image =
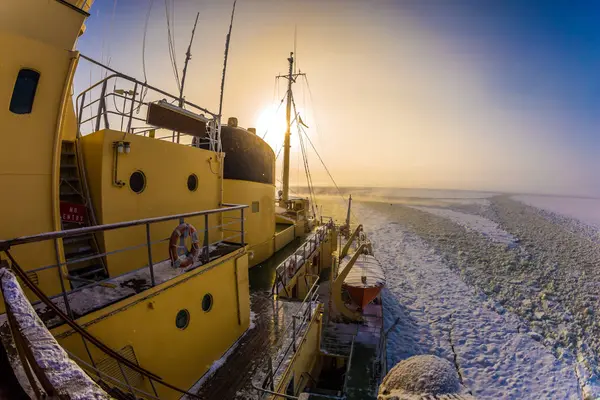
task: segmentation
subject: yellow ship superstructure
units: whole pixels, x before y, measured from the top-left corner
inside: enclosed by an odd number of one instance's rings
[[[349,365],[349,354],[323,355],[324,307],[317,292],[321,278],[337,276],[335,257],[338,229],[331,220],[318,222],[308,211],[308,200],[288,198],[290,107],[293,56],[290,60],[284,193],[275,199],[275,156],[271,148],[250,129],[241,129],[234,117],[221,126],[221,115],[109,68],[76,52],[75,45],[91,6],[91,0],[5,0],[0,3],[0,43],[4,52],[0,67],[0,119],[4,132],[0,137],[0,278],[3,292],[11,295],[0,303],[1,358],[9,359],[18,379],[30,397],[69,395],[70,388],[53,375],[52,366],[36,358],[44,349],[23,326],[45,326],[70,359],[76,361],[92,380],[113,397],[160,398],[228,398],[234,388],[254,388],[261,397],[278,392],[298,394],[315,384],[313,376]],[[73,97],[73,77],[79,62],[93,62],[106,70],[106,77]],[[283,261],[274,271],[271,290],[249,291],[249,268],[278,257]],[[218,375],[202,387],[200,377],[208,378],[214,361],[235,350],[237,356],[216,374],[238,373],[241,378],[236,384]],[[255,371],[268,358],[270,365],[268,380],[255,384]],[[304,244],[290,247],[291,241],[305,235]],[[31,313],[22,304],[25,295],[31,303]]]
[[[82,32],[91,1],[6,0],[0,4],[0,43],[6,52],[0,65],[2,101],[0,116],[5,132],[0,139],[0,185],[4,194],[0,201],[0,239],[18,238],[48,232],[66,232],[46,240],[4,243],[5,248],[44,294],[62,305],[63,310],[95,337],[177,387],[188,388],[249,328],[250,314],[248,287],[248,265],[269,258],[275,250],[274,157],[262,164],[272,172],[270,181],[258,182],[223,178],[224,152],[216,146],[219,116],[185,102],[187,110],[165,106],[152,113],[148,101],[139,96],[142,91],[165,93],[115,72],[76,98],[77,111],[71,95],[73,78],[80,56],[73,46]],[[202,239],[203,253],[201,265],[166,278],[159,276],[168,256],[170,234],[181,222],[193,225]],[[68,325],[49,312],[45,321],[58,341],[75,356],[91,365],[116,368],[103,352],[88,343]],[[199,138],[197,146],[155,137],[162,124],[172,125]],[[174,396],[171,388],[152,387],[149,380],[137,375],[136,385],[151,394],[155,389],[162,399]],[[157,131],[139,133],[134,130],[140,106],[153,121],[144,125]],[[125,102],[120,115],[115,115],[110,96]],[[112,89],[115,81],[139,97],[124,95]],[[133,221],[148,221],[118,228],[114,225]],[[95,117],[86,122],[83,113]],[[11,263],[3,254],[2,264]],[[245,206],[228,207],[228,202]],[[27,289],[31,301],[37,298]],[[6,306],[1,302],[0,315]]]

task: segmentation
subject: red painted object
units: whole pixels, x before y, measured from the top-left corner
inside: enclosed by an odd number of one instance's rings
[[[369,304],[377,297],[381,290],[383,286],[369,287],[356,287],[347,285],[343,285],[352,299],[360,308],[364,310],[368,304]]]
[[[69,222],[73,223],[84,224],[86,220],[86,208],[84,205],[65,202],[60,202],[60,210],[61,220],[64,222]]]
[[[374,256],[370,255],[361,255],[351,269],[343,282],[343,286],[346,290],[354,302],[362,309],[363,309],[377,297],[384,286],[386,282],[384,272],[380,264]]]

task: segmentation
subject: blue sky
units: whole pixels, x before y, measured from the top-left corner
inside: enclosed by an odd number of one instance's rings
[[[294,26],[298,29],[299,66],[309,74],[314,103],[306,101],[307,124],[319,127],[312,133],[323,156],[343,184],[448,188],[600,195],[600,184],[594,179],[600,164],[595,158],[600,146],[600,1],[466,0],[339,1],[239,0],[234,30],[226,91],[225,114],[238,116],[243,126],[254,126],[273,102],[273,76],[286,69],[285,58],[292,47]],[[218,96],[219,76],[231,2],[216,0],[175,0],[176,43],[180,69],[195,13],[200,12],[198,38],[194,43],[190,82],[186,92],[189,98],[211,108]],[[143,27],[150,0],[118,0],[113,18],[114,0],[96,0],[86,34],[77,45],[82,52],[98,59],[111,59],[111,65],[140,79]],[[149,81],[174,92],[174,82],[167,57],[164,0],[154,0],[147,39],[147,65]],[[89,82],[89,71],[83,66],[76,79],[80,88]],[[268,141],[278,148],[280,137],[269,134]],[[297,96],[307,97],[306,88],[298,85]],[[327,177],[316,173],[318,183],[327,184]],[[370,153],[364,154],[366,131]],[[354,161],[348,164],[346,155],[354,156]],[[92,70],[94,81],[100,72]]]

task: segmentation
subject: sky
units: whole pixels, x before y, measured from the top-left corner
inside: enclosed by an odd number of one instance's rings
[[[258,127],[258,132],[277,152],[283,141],[284,106],[274,115],[284,93],[284,81],[277,82],[274,76],[287,70],[287,58],[296,41],[297,68],[308,75],[294,85],[295,99],[312,142],[339,185],[459,189],[600,196],[600,183],[595,174],[599,169],[600,129],[600,2],[512,0],[338,0],[238,0],[234,22],[224,97],[224,117],[235,116],[243,127]],[[173,93],[178,93],[169,57],[165,0],[95,0],[85,33],[77,43],[79,51],[120,71]],[[224,46],[233,1],[213,0],[166,0],[172,16],[177,68],[181,71],[196,12],[199,16],[185,90],[185,99],[217,111]],[[101,78],[101,70],[82,61],[75,77],[76,94]],[[291,185],[305,183],[297,132],[292,129]],[[308,157],[315,185],[331,185],[330,179],[311,148]]]

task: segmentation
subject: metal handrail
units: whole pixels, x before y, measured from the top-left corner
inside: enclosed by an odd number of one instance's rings
[[[108,224],[50,232],[33,235],[19,237],[7,240],[0,240],[0,250],[6,250],[13,246],[18,245],[43,241],[47,240],[58,239],[118,229],[123,228],[173,220],[177,219],[186,218],[203,215],[207,215],[243,209],[248,208],[248,205],[230,204],[224,204],[226,207],[216,209],[199,211],[195,212],[176,214],[167,216],[148,218],[137,220]]]
[[[207,138],[197,138],[196,148],[201,141],[208,142],[211,150],[221,152],[220,138],[221,116],[217,114],[186,100],[119,72],[84,55],[79,56],[112,72],[112,74],[97,82],[78,94],[75,103],[75,109],[77,113],[77,137],[81,136],[81,130],[85,123],[92,122],[94,131],[99,131],[102,121],[104,128],[109,129],[111,124],[109,115],[121,116],[120,131],[133,134],[139,123],[146,123],[146,119],[134,116],[134,112],[139,113],[141,107],[146,106],[155,101],[145,101],[145,97],[148,91],[164,96],[163,101],[177,101],[181,108],[189,107],[196,113],[208,116],[207,131]],[[107,85],[109,81],[114,79],[115,83],[119,78],[133,86],[133,92],[130,96],[112,92],[107,92]],[[180,143],[180,134],[173,133],[170,137],[174,143]],[[124,100],[121,110],[116,103],[116,98]],[[89,109],[91,117],[84,119],[83,114]],[[114,108],[107,101],[108,97],[113,97]],[[99,97],[95,99],[97,90],[100,90]],[[86,104],[86,96],[90,98]],[[159,127],[155,129],[164,129]]]
[[[325,238],[329,229],[330,229],[333,223],[332,219],[325,224],[321,226],[319,231],[312,237],[307,240],[300,246],[289,256],[280,264],[275,269],[277,278],[274,283],[272,289],[273,294],[278,288],[278,284],[281,283],[285,286],[287,282],[285,271],[286,267],[291,263],[293,263],[296,270],[297,256],[298,251],[303,251],[304,255],[304,260],[305,262],[307,257],[306,251],[307,247],[312,245],[321,243]],[[315,239],[318,238],[318,241]]]
[[[271,355],[268,355],[269,359],[269,365],[271,369],[269,372],[271,378],[273,381],[275,376],[288,356],[291,349],[292,351],[292,355],[298,351],[296,344],[297,336],[303,329],[305,327],[309,320],[313,318],[312,307],[313,303],[317,301],[318,297],[318,284],[319,278],[317,277],[315,281],[307,293],[295,315],[292,316],[292,321],[287,324],[276,343],[272,347],[278,348],[288,336],[291,330],[292,341],[285,349],[281,355],[281,358],[276,368],[272,369],[272,364]],[[300,319],[300,323],[296,324],[296,319]]]
[[[115,76],[123,78],[142,86],[142,87],[146,87],[166,96],[167,96],[174,100],[180,100],[180,97],[176,96],[143,82],[139,81],[134,78],[127,75],[119,72],[89,57],[82,54],[79,54],[80,57],[88,61],[108,70],[108,71],[113,72],[113,74],[98,82],[94,85],[87,89],[89,90],[97,86],[104,81],[110,78]],[[184,104],[189,105],[200,110],[209,114],[214,117],[218,117],[218,114],[211,112],[208,110],[184,99]]]

